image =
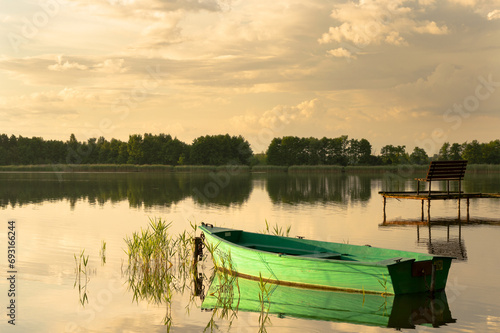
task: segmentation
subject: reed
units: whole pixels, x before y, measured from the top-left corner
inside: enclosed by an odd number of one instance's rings
[[[172,301],[174,293],[183,293],[194,281],[190,304],[199,294],[197,284],[200,278],[197,268],[197,262],[193,261],[194,255],[194,237],[198,229],[197,224],[190,222],[191,229],[174,236],[169,232],[172,222],[167,223],[161,219],[150,219],[148,227],[126,237],[124,242],[128,245],[125,251],[128,257],[128,265],[124,272],[128,279],[128,288],[133,294],[133,301],[138,302],[144,300],[151,304],[165,306],[165,315],[163,322],[168,333],[173,325],[172,312]],[[240,299],[240,288],[235,266],[230,251],[221,254],[217,244],[203,242],[208,253],[203,257],[203,261],[210,256],[213,267],[212,279],[217,276],[218,283],[211,295],[216,297],[216,305],[212,311],[212,315],[204,330],[212,332],[219,330],[216,320],[221,319],[227,322],[230,329],[237,316]],[[261,276],[259,284],[260,293],[259,297],[260,303],[259,332],[266,332],[266,325],[271,322],[269,317],[271,286]],[[270,233],[281,234],[289,234],[290,228],[285,229],[278,226],[270,227],[266,220],[266,226]],[[101,244],[101,255],[105,252],[106,244],[103,240]],[[82,268],[88,261],[88,255],[82,264]],[[81,257],[85,258],[83,251]]]
[[[210,165],[182,165],[180,166],[175,166],[174,169],[175,172],[201,172],[199,173],[208,172],[215,172],[217,168],[216,166]]]
[[[288,172],[291,173],[339,173],[344,172],[344,167],[337,165],[293,165],[288,168]]]
[[[247,173],[251,171],[251,170],[250,166],[246,165],[235,165],[229,164],[231,165],[224,165],[218,166],[215,168],[216,172],[228,172],[232,174],[241,173]]]
[[[166,307],[166,313],[164,319],[164,324],[169,331],[172,324],[171,307],[172,291],[174,278],[172,257],[176,250],[176,243],[167,232],[172,223],[167,223],[161,220],[154,220],[150,219],[150,223],[147,229],[134,233],[131,238],[126,238],[125,241],[128,247],[127,251],[129,264],[127,270],[129,290],[133,291],[133,299],[137,302],[143,300],[156,305],[164,304]]]
[[[173,172],[174,170],[174,166],[168,165],[164,165],[155,164],[151,165],[141,165],[137,166],[137,171],[140,172]]]
[[[490,174],[500,173],[500,165],[494,164],[469,164],[468,166],[467,164],[467,169],[466,174],[468,173],[481,174]]]
[[[259,322],[259,333],[267,332],[266,324],[270,323],[269,313],[270,307],[270,287],[267,286],[267,282],[262,278],[262,274],[259,272],[259,291],[260,289],[259,298],[260,307]]]
[[[128,278],[128,285],[133,294],[133,301],[143,300],[152,304],[165,306],[165,315],[163,322],[169,332],[172,324],[172,298],[175,293],[183,293],[191,284],[193,277],[197,277],[196,266],[192,264],[193,252],[192,242],[198,226],[190,222],[192,232],[184,231],[176,236],[172,235],[169,230],[173,222],[167,223],[161,219],[151,219],[148,227],[132,234],[130,238],[126,236],[125,241],[127,245],[126,253],[128,257],[128,266],[125,271]]]
[[[78,257],[74,253],[75,265],[76,265],[75,270],[75,278],[74,289],[78,283],[80,305],[84,306],[89,302],[87,292],[87,287],[89,280],[87,268],[89,259],[89,255],[85,256],[85,249],[81,251]]]
[[[251,168],[251,172],[258,173],[280,173],[289,171],[287,166],[265,165],[256,165]]]
[[[54,171],[50,165],[4,165],[0,166],[0,172],[47,172]]]
[[[102,265],[106,264],[106,243],[103,239],[101,243],[101,248],[99,252],[99,253],[101,260],[101,265],[104,266]]]
[[[268,234],[285,237],[289,237],[291,226],[288,226],[286,229],[276,224],[270,228],[267,218],[265,221],[266,227],[262,232],[263,233]]]
[[[380,294],[383,296],[386,296],[387,294],[387,287],[388,277],[384,275],[383,275],[382,279],[377,279],[378,281],[384,289],[384,293]]]
[[[174,167],[170,165],[143,165],[121,164],[43,164],[39,165],[16,165],[0,166],[0,172],[77,172],[173,172]]]
[[[53,172],[135,172],[136,170],[135,166],[129,165],[107,164],[58,164],[51,166]]]
[[[288,172],[293,173],[339,173],[343,172],[350,173],[382,173],[391,172],[396,173],[403,172],[406,174],[414,172],[416,173],[425,172],[428,168],[428,164],[424,165],[410,164],[390,165],[368,166],[353,166],[325,165],[295,165],[291,166],[261,165],[256,165],[251,167],[246,165],[224,165],[220,166],[208,165],[183,165],[177,166],[156,164],[156,165],[111,164],[110,164],[39,164],[35,165],[0,165],[0,172],[196,172],[223,172],[227,171],[239,173],[239,172],[270,173]],[[466,167],[469,173],[500,173],[500,164],[470,164]]]

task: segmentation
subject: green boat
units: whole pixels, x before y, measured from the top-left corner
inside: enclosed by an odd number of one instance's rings
[[[391,295],[439,291],[445,289],[449,270],[453,257],[440,256],[372,247],[319,241],[254,233],[202,224],[200,228],[206,244],[210,247],[216,269],[225,270],[244,278],[258,279],[277,284],[292,286],[371,294],[384,294]]]
[[[222,315],[231,310],[237,312],[241,311],[258,313],[264,311],[282,318],[291,317],[300,319],[339,322],[370,326],[389,327],[398,329],[407,328],[414,328],[418,325],[430,325],[437,327],[456,322],[452,317],[445,292],[436,292],[433,298],[427,293],[387,296],[356,293],[335,292],[324,290],[300,288],[267,283],[264,292],[259,282],[241,278],[234,280],[223,279],[216,272],[201,305],[201,310],[211,310],[220,309]]]

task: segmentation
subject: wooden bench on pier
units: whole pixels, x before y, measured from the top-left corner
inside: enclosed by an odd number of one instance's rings
[[[500,198],[500,192],[494,193],[466,193],[461,190],[461,183],[465,174],[467,163],[466,159],[457,161],[431,161],[427,174],[425,178],[415,178],[417,181],[417,191],[390,192],[388,191],[379,191],[379,194],[383,196],[383,200],[384,223],[386,222],[386,199],[388,198],[421,200],[422,204],[422,216],[421,221],[424,221],[424,201],[428,201],[428,224],[430,221],[430,204],[431,200],[441,200],[458,199],[458,218],[460,221],[460,199],[467,199],[467,222],[469,219],[469,202],[471,198]],[[431,191],[431,185],[433,181],[447,181],[447,191]],[[421,193],[420,186],[421,181],[429,182],[429,187],[428,192]],[[458,181],[458,191],[450,192],[450,181]]]
[[[458,193],[461,194],[461,182],[464,177],[466,169],[467,164],[468,160],[458,160],[456,161],[433,161],[431,162],[427,173],[426,178],[416,178],[417,182],[417,195],[421,194],[420,193],[420,182],[429,182],[428,192],[431,196],[431,185],[433,181],[447,181],[447,194],[450,195],[450,181],[458,181]]]

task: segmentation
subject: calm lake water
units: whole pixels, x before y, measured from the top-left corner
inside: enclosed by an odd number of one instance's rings
[[[452,255],[457,257],[451,268],[445,297],[436,306],[449,310],[448,324],[435,328],[430,324],[416,325],[417,331],[462,332],[500,332],[500,201],[496,199],[471,199],[468,222],[465,201],[462,201],[459,223],[457,201],[436,201],[431,204],[431,227],[421,221],[420,201],[388,199],[384,223],[383,200],[377,191],[398,191],[415,189],[414,175],[376,174],[329,174],[325,175],[245,174],[230,177],[226,174],[80,173],[0,173],[0,304],[3,312],[0,323],[0,332],[167,332],[166,313],[172,318],[171,332],[203,332],[215,313],[201,310],[201,299],[192,296],[192,284],[176,285],[170,305],[140,297],[135,299],[129,276],[126,238],[147,228],[152,218],[172,222],[170,232],[174,235],[192,231],[191,223],[206,223],[258,232],[265,230],[267,220],[270,226],[291,227],[290,236],[303,236],[310,239]],[[391,324],[391,312],[404,311],[403,306],[380,299],[363,299],[331,293],[294,295],[298,302],[291,307],[280,308],[284,296],[297,291],[277,289],[271,299],[269,319],[265,326],[268,332],[387,332],[403,326]],[[245,308],[242,304],[234,318],[214,318],[219,332],[259,332],[259,313]],[[488,175],[468,175],[463,186],[466,192],[500,192],[500,174]],[[9,221],[15,221],[15,297],[9,297],[10,276],[7,258]],[[376,323],[359,324],[373,302],[387,305]],[[86,276],[82,277],[76,269],[82,250],[88,258]],[[424,323],[425,309],[415,315],[415,311],[401,315],[414,323]],[[8,324],[10,300],[16,301],[15,326]],[[204,262],[199,264],[201,271],[210,277],[210,264]],[[241,294],[249,290],[241,281]],[[105,242],[105,263],[101,253]],[[354,311],[351,304],[359,304]]]

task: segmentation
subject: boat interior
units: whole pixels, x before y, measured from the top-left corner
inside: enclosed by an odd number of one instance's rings
[[[289,255],[293,256],[323,259],[348,260],[355,260],[348,254],[335,251],[316,245],[307,244],[300,239],[276,237],[277,236],[250,233],[239,230],[222,230],[214,234],[237,245],[252,249],[285,255]]]
[[[339,260],[363,262],[372,262],[383,265],[409,260],[431,260],[432,256],[427,255],[387,249],[383,249],[367,246],[362,246],[339,243],[324,242],[298,238],[282,237],[271,235],[255,233],[232,229],[218,228],[218,230],[211,232],[216,236],[240,246],[252,249],[284,255],[299,257],[332,260]]]

